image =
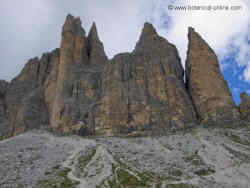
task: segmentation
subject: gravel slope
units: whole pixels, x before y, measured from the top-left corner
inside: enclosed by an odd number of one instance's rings
[[[87,139],[76,136],[68,136],[60,137],[44,131],[36,131],[28,132],[10,139],[6,140],[0,142],[0,188],[91,188],[117,187],[126,188],[142,187],[191,188],[246,188],[250,187],[250,127],[236,129],[228,128],[212,128],[208,129],[202,128],[196,128],[161,137],[131,138],[119,138],[115,137],[105,138],[101,137],[89,138]]]

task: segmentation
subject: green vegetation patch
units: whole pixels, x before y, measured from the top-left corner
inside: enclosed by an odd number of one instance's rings
[[[101,185],[97,186],[97,188],[109,187],[112,188],[148,188],[152,187],[152,183],[154,182],[154,175],[148,172],[140,172],[132,168],[121,162],[119,162],[119,163],[115,165],[113,164],[112,166],[112,170],[113,176],[109,178],[110,179],[104,181]]]
[[[2,141],[6,139],[10,138],[10,136],[0,136],[0,141]]]
[[[184,159],[185,162],[190,163],[195,166],[199,166],[204,165],[204,163],[202,159],[198,154],[198,153],[195,152],[195,153],[188,156],[185,156]]]
[[[80,171],[84,172],[83,171],[84,169],[91,160],[95,154],[96,152],[96,150],[94,149],[90,151],[85,155],[81,156],[78,158],[78,162]]]
[[[179,177],[183,175],[182,171],[180,169],[174,168],[170,171],[170,173],[171,175],[177,177]]]
[[[72,180],[68,178],[68,173],[72,170],[68,168],[63,168],[65,169],[58,170],[55,174],[54,176],[49,177],[49,178],[44,180],[40,180],[38,183],[38,188],[77,188],[80,182]]]
[[[231,135],[227,135],[232,141],[240,144],[250,146],[250,142],[246,140],[243,140],[240,136],[233,134],[229,134]]]
[[[199,176],[207,176],[212,174],[215,173],[215,170],[214,170],[210,168],[206,169],[202,169],[198,170],[195,172],[194,173]]]
[[[166,187],[164,188],[198,188],[198,187],[191,184],[179,183],[175,184],[170,184],[166,185]]]

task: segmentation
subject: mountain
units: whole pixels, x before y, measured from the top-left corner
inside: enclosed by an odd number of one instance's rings
[[[176,47],[158,34],[152,24],[145,23],[143,30],[134,50],[130,53],[117,54],[113,59],[108,59],[105,53],[104,46],[99,37],[97,28],[94,22],[88,36],[82,27],[80,18],[76,18],[68,14],[62,30],[62,38],[60,48],[56,49],[51,52],[43,54],[41,58],[30,59],[19,75],[10,82],[0,81],[0,136],[5,137],[13,136],[31,129],[46,128],[62,134],[95,135],[161,135],[179,129],[183,129],[197,125],[212,125],[235,124],[248,119],[249,109],[248,105],[241,105],[241,109],[235,105],[228,86],[221,73],[216,55],[206,42],[193,28],[189,28],[188,37],[189,41],[184,80],[184,70]]]
[[[96,24],[94,22],[88,34],[82,28],[80,19],[68,14],[62,30],[62,38],[60,47],[48,53],[44,53],[41,58],[33,58],[28,61],[19,75],[10,82],[0,81],[0,188],[243,188],[250,187],[250,97],[245,93],[240,94],[242,102],[239,106],[235,105],[229,88],[220,70],[219,62],[215,53],[201,36],[192,28],[188,28],[188,38],[189,42],[186,62],[184,70],[176,47],[167,40],[159,35],[151,23],[145,23],[140,38],[132,52],[119,54],[109,60],[105,53],[104,46],[99,37]]]

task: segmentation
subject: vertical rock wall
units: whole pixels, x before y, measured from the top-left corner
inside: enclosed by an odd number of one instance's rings
[[[220,70],[219,63],[215,53],[210,47],[193,28],[189,28],[188,38],[189,40],[187,56],[186,65],[186,79],[188,91],[190,94],[196,110],[200,119],[205,122],[219,122],[230,121],[238,118],[239,114],[234,103],[232,96],[226,81],[224,79],[222,74]]]
[[[148,23],[145,24],[139,40],[133,52],[119,54],[109,61],[105,53],[104,47],[98,35],[96,24],[93,24],[87,37],[81,25],[81,19],[68,15],[63,27],[61,44],[60,48],[45,54],[40,58],[31,59],[25,66],[20,74],[9,83],[0,80],[0,135],[14,135],[30,129],[46,126],[62,133],[74,133],[82,135],[152,134],[164,134],[170,130],[184,128],[197,123],[197,117],[204,122],[211,121],[217,123],[234,120],[240,116],[233,101],[229,88],[220,71],[216,55],[206,42],[190,27],[189,32],[189,42],[186,65],[186,83],[184,83],[184,71],[176,47],[158,34],[152,25]],[[246,101],[241,105],[242,117],[247,120],[248,112],[248,106]]]

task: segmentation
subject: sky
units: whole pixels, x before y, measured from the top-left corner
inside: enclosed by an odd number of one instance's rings
[[[72,1],[64,0],[1,0],[0,11],[0,52],[1,57],[0,64],[0,79],[11,80],[19,73],[28,59],[38,56],[39,57],[44,53],[52,50],[60,46],[61,33],[61,29],[67,14],[81,17],[83,27],[88,32],[94,20],[97,25],[100,37],[104,44],[107,55],[111,58],[118,53],[132,51],[136,44],[143,26],[145,22],[151,22],[156,28],[159,33],[169,41],[177,46],[183,63],[185,63],[187,46],[187,30],[188,26],[194,27],[210,45],[216,53],[220,61],[221,69],[229,85],[234,97],[236,103],[240,103],[239,94],[244,91],[250,93],[250,0],[166,0],[107,0],[103,1],[97,0],[76,0]],[[189,9],[183,10],[176,10],[181,6],[189,7]],[[196,10],[200,6],[202,10]]]

